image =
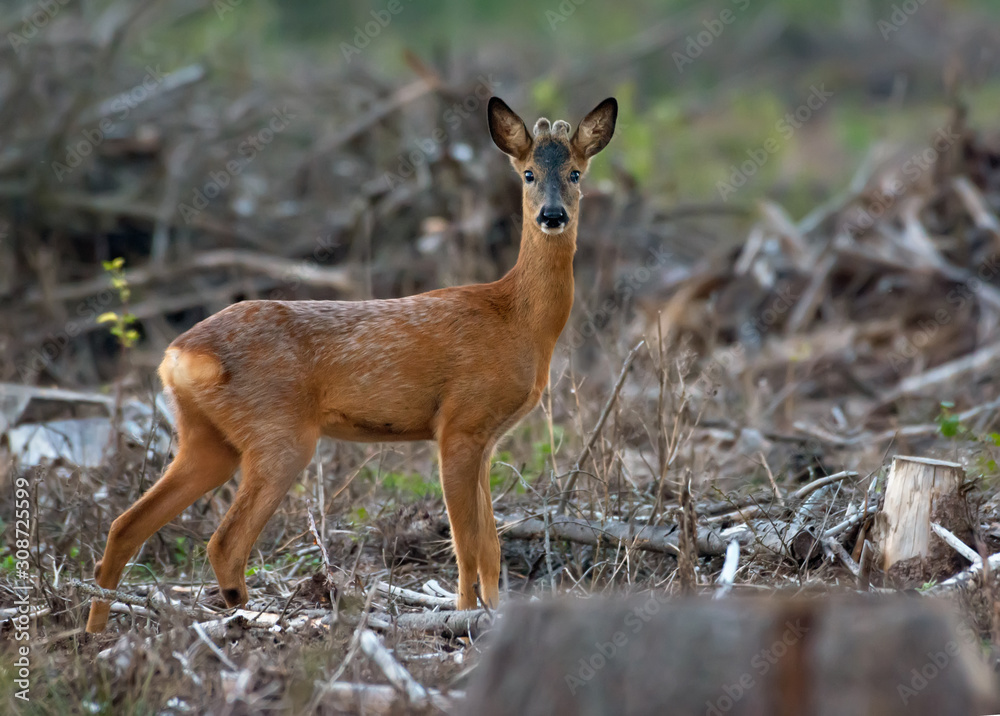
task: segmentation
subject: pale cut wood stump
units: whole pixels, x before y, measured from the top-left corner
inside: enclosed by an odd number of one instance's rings
[[[511,606],[488,638],[485,655],[472,678],[461,713],[470,716],[571,716],[977,716],[998,711],[995,678],[978,653],[978,637],[932,599],[911,596],[810,599],[775,596],[720,600],[670,599],[660,595],[624,599],[556,600]]]
[[[972,546],[974,523],[971,510],[962,488],[965,478],[964,468],[958,463],[911,456],[894,456],[888,477],[883,507],[876,519],[876,539],[881,552],[883,568],[892,582],[901,587],[912,587],[942,577],[946,577],[969,564],[932,531],[931,523],[937,523],[953,533],[962,541]]]

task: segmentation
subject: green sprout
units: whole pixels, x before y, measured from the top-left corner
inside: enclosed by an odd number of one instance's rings
[[[120,314],[114,311],[110,311],[102,314],[96,319],[99,324],[111,323],[110,333],[116,337],[123,348],[128,349],[134,346],[140,336],[138,331],[134,326],[137,320],[135,315],[129,312]],[[110,276],[112,288],[116,290],[123,305],[127,306],[131,295],[131,291],[124,272],[124,258],[118,257],[110,261],[106,261],[102,263],[104,269]]]

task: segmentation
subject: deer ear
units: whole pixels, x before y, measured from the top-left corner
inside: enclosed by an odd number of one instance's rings
[[[616,98],[608,98],[603,101],[583,119],[573,136],[571,142],[575,149],[588,159],[602,150],[611,140],[615,127],[618,110]]]
[[[493,97],[489,100],[488,109],[488,117],[490,134],[494,142],[501,151],[516,159],[524,159],[528,154],[532,144],[532,140],[522,119],[515,113],[499,97]]]

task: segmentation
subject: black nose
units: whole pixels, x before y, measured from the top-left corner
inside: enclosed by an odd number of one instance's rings
[[[559,228],[568,222],[568,216],[564,208],[560,206],[543,206],[538,219],[538,223],[547,228]]]

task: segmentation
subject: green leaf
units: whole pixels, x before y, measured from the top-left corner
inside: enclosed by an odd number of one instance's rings
[[[119,318],[117,312],[105,312],[99,316],[96,320],[99,324],[111,322],[116,322]]]
[[[955,437],[960,432],[961,426],[960,422],[957,416],[943,416],[939,421],[939,429],[942,436],[948,438]]]

